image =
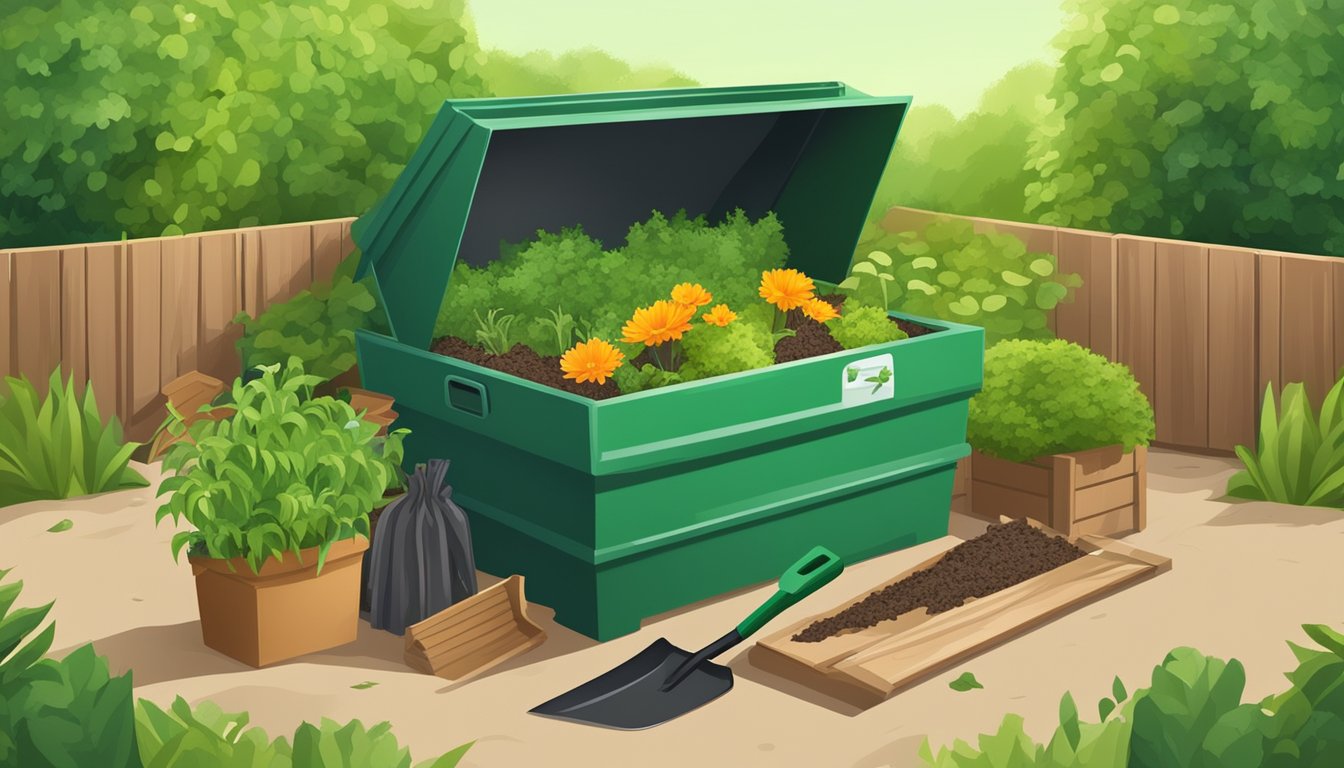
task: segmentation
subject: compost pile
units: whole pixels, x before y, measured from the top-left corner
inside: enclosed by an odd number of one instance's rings
[[[825,325],[807,320],[797,309],[789,313],[787,327],[795,331],[795,335],[781,339],[776,345],[776,364],[790,362],[833,353],[843,349],[840,343],[833,338],[829,330]],[[911,338],[934,332],[934,329],[893,318],[892,322],[896,324]],[[817,297],[831,304],[840,312],[846,299],[845,295],[833,294]]]
[[[1047,572],[1086,555],[1085,551],[1061,537],[1050,535],[1030,526],[1024,518],[1005,523],[991,524],[984,534],[957,545],[929,568],[918,571],[830,617],[816,621],[791,639],[797,642],[819,642],[842,632],[867,628],[922,607],[931,615],[962,606],[968,598],[984,597]]]

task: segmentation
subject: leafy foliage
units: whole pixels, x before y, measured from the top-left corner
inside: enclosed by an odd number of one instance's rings
[[[133,487],[145,487],[149,483],[128,465],[136,444],[123,442],[121,426],[114,414],[105,423],[99,413],[93,389],[86,385],[77,393],[72,379],[65,379],[59,367],[50,376],[47,396],[42,398],[27,377],[5,377],[6,392],[0,392],[0,507],[40,499],[61,499]]]
[[[713,226],[702,217],[691,219],[682,212],[669,219],[659,213],[631,227],[624,245],[608,249],[576,227],[557,233],[538,232],[536,240],[503,249],[501,257],[481,269],[460,263],[455,268],[436,324],[435,337],[449,335],[472,340],[477,328],[476,315],[495,309],[518,317],[519,341],[537,350],[551,350],[556,342],[551,328],[541,322],[546,308],[559,306],[593,336],[605,329],[619,329],[633,307],[647,306],[665,297],[670,287],[683,282],[700,283],[715,294],[715,300],[735,307],[758,301],[756,286],[761,272],[782,266],[788,253],[779,221],[772,214],[754,222],[739,211]]]
[[[575,335],[581,333],[573,316],[565,312],[558,307],[554,310],[548,310],[549,317],[543,318],[536,321],[539,325],[545,328],[556,337],[555,355],[561,355],[572,346]]]
[[[54,639],[55,625],[49,624],[34,636],[52,606],[12,609],[22,590],[22,581],[0,584],[0,765],[94,765],[118,768],[134,766],[131,685],[130,674],[111,678],[105,659],[96,656],[91,645],[85,645],[61,660],[44,658]],[[0,570],[0,583],[9,572]]]
[[[489,311],[483,319],[478,312],[475,316],[478,327],[475,334],[476,338],[486,350],[495,355],[502,355],[513,348],[513,338],[510,333],[513,324],[517,317],[511,314],[499,315],[502,310],[497,308]]]
[[[188,6],[163,2],[129,4],[104,0],[54,0],[39,4],[7,4],[0,14],[0,56],[11,64],[0,70],[1,111],[6,127],[0,142],[0,242],[9,247],[117,238],[123,230],[135,237],[315,219],[369,208],[398,175],[445,98],[486,95],[474,32],[464,24],[464,1],[382,0],[359,3],[200,0]]]
[[[191,439],[175,443],[165,456],[163,468],[176,474],[162,482],[158,495],[170,495],[155,518],[185,519],[195,529],[178,533],[172,538],[175,556],[186,546],[195,554],[216,558],[242,557],[255,572],[266,559],[318,546],[320,568],[332,543],[357,536],[369,537],[369,514],[395,477],[402,458],[402,441],[408,430],[396,430],[384,438],[376,438],[377,425],[361,420],[349,404],[332,397],[311,398],[311,390],[321,378],[305,374],[298,358],[291,358],[283,370],[277,365],[262,367],[262,377],[248,382],[235,381],[227,407],[236,409],[231,417],[217,421],[201,420],[190,426]],[[170,416],[170,428],[178,433],[184,429],[180,415]]]
[[[1028,252],[1021,239],[1008,234],[976,233],[970,221],[939,217],[917,232],[891,233],[873,225],[866,228],[848,278],[840,284],[841,290],[863,303],[924,316],[983,326],[987,345],[1011,338],[1042,339],[1053,337],[1047,325],[1047,312],[1069,298],[1070,290],[1082,285],[1078,274],[1059,274],[1054,254]]]
[[[366,765],[381,768],[411,768],[412,761],[408,750],[400,746],[386,721],[366,729],[358,719],[343,725],[324,718],[319,725],[303,723],[295,730],[292,743],[281,736],[273,740],[261,728],[250,727],[247,713],[226,713],[211,702],[203,702],[194,708],[179,695],[166,711],[148,700],[138,701],[135,714],[135,724],[140,758],[145,768],[167,768],[171,766],[188,765],[198,768],[361,768]],[[467,743],[436,759],[419,763],[416,768],[454,768],[472,745]]]
[[[968,441],[980,451],[1010,461],[1026,461],[1043,455],[1079,451],[1120,443],[1127,451],[1138,445],[1147,445],[1155,436],[1153,409],[1128,369],[1069,341],[1004,341],[985,351],[983,389],[969,401]]]
[[[306,372],[328,381],[356,365],[355,330],[378,328],[382,320],[375,297],[363,282],[356,282],[346,275],[337,275],[332,280],[320,282],[289,299],[270,306],[255,319],[242,312],[233,320],[243,325],[244,333],[236,344],[246,371],[258,366],[283,364],[295,355],[302,361]]]
[[[1240,663],[1207,657],[1190,648],[1176,648],[1154,669],[1150,685],[1129,696],[1118,677],[1113,684],[1113,697],[1100,700],[1098,722],[1083,722],[1069,693],[1060,702],[1060,724],[1046,745],[1035,744],[1025,733],[1020,715],[1006,715],[997,733],[979,737],[978,748],[960,740],[934,754],[927,740],[920,751],[924,764],[938,768],[1246,768],[1258,767],[1329,766],[1344,764],[1344,635],[1324,625],[1304,625],[1305,632],[1325,650],[1309,649],[1289,643],[1300,664],[1287,676],[1292,685],[1287,691],[1259,702],[1242,702],[1246,675]]]
[[[770,329],[765,323],[743,317],[726,326],[721,327],[701,323],[683,337],[681,344],[685,359],[678,372],[682,380],[690,381],[771,366],[775,361],[774,351],[775,341]]]
[[[1025,167],[1031,157],[1033,130],[1049,112],[1049,103],[1044,97],[1054,78],[1053,68],[1034,62],[1014,69],[984,92],[976,109],[959,119],[943,106],[914,106],[905,119],[884,175],[878,186],[870,219],[880,221],[890,207],[897,205],[947,213],[980,216],[1008,220],[1027,220],[1025,188],[1040,176]]]
[[[962,674],[948,685],[952,690],[960,692],[966,692],[975,689],[983,689],[984,686],[978,681],[972,673],[968,672]]]
[[[632,365],[624,365],[617,368],[613,373],[612,377],[623,394],[627,394],[681,383],[683,379],[679,372],[668,371],[651,363],[645,363],[637,368]]]
[[[1030,169],[1041,176],[1027,187],[1028,207],[1043,223],[1299,251],[1344,254],[1344,174],[1336,144],[1344,113],[1338,95],[1344,86],[1344,48],[1338,45],[1340,4],[1334,0],[1309,0],[1301,4],[1265,0],[1207,5],[1177,0],[1072,0],[1065,5],[1072,15],[1056,42],[1063,55],[1050,95],[1054,109],[1035,138]]]
[[[889,319],[887,312],[879,307],[856,305],[852,308],[845,308],[840,317],[826,323],[831,335],[845,350],[905,339],[909,336]]]
[[[1260,422],[1258,444],[1254,453],[1245,446],[1237,445],[1235,451],[1245,467],[1229,479],[1227,493],[1232,496],[1292,504],[1344,507],[1344,371],[1326,396],[1319,413],[1315,414],[1301,383],[1289,383],[1282,390],[1282,414],[1276,411],[1271,384],[1266,388]]]
[[[558,55],[543,51],[534,51],[520,56],[497,50],[488,51],[481,72],[493,96],[527,96],[569,93],[583,93],[616,90],[640,90],[662,88],[692,87],[698,84],[679,72],[661,66],[634,67],[599,50],[585,49],[566,52]]]

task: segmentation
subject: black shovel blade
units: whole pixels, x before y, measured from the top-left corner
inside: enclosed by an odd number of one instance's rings
[[[570,721],[623,730],[640,730],[666,722],[706,704],[731,690],[733,683],[732,672],[728,667],[710,662],[702,662],[681,682],[667,691],[660,690],[667,677],[692,655],[663,639],[658,639],[638,654],[615,668],[530,710],[534,714]]]

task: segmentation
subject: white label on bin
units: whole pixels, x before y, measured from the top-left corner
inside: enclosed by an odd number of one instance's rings
[[[842,406],[850,407],[893,398],[895,389],[895,376],[892,354],[886,354],[852,362],[844,366],[841,371],[842,399]]]

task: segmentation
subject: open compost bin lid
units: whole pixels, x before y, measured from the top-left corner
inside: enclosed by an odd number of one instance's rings
[[[418,348],[427,348],[456,260],[480,266],[499,256],[500,244],[530,240],[539,229],[554,232],[577,224],[607,247],[623,244],[629,227],[658,210],[669,216],[684,208],[689,216],[706,215],[713,224],[739,207],[754,220],[774,210],[783,225],[790,266],[832,283],[843,278],[909,102],[909,97],[872,97],[836,82],[749,87],[677,89],[538,97],[447,100],[389,194],[351,228],[362,254],[359,275],[375,272],[395,338]]]

